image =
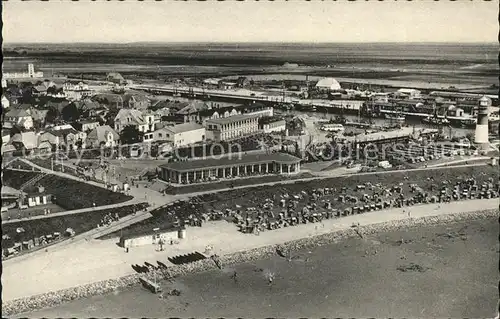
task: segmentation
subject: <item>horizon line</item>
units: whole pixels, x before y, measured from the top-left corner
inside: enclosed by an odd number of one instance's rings
[[[131,44],[498,44],[498,42],[492,41],[491,42],[485,41],[398,41],[360,41],[358,42],[354,41],[344,42],[346,41],[338,42],[314,41],[288,41],[284,42],[276,41],[251,41],[247,42],[243,41],[145,41],[123,42],[98,42],[86,41],[64,42],[48,42],[40,41],[36,42],[30,41],[28,42],[3,42],[3,45],[16,45],[39,44],[120,44],[124,45]]]

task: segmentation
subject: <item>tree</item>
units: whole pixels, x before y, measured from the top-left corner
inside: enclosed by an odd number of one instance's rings
[[[45,118],[46,123],[55,123],[59,115],[57,110],[53,107],[50,107],[48,110],[47,114]]]
[[[119,111],[120,110],[114,109],[110,109],[106,115],[106,120],[105,124],[110,126],[113,127],[114,127],[114,120]]]
[[[137,127],[132,125],[129,125],[124,127],[120,134],[120,140],[122,144],[132,144],[137,143],[142,141],[142,135],[139,131]]]
[[[58,91],[56,87],[54,86],[49,87],[47,89],[47,93],[48,95],[53,94],[57,94],[57,90]]]
[[[75,103],[71,103],[64,107],[61,113],[62,117],[63,120],[69,122],[75,121],[79,119],[81,115],[80,111],[79,111],[77,105],[76,107]]]

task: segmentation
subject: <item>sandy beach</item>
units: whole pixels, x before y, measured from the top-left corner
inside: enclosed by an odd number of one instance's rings
[[[233,225],[225,222],[212,222],[201,228],[188,228],[188,237],[177,245],[167,247],[166,251],[160,252],[149,246],[135,248],[128,254],[116,245],[116,239],[102,241],[96,240],[85,241],[62,247],[58,250],[17,261],[15,259],[6,261],[3,266],[3,289],[2,293],[3,303],[16,299],[45,293],[133,274],[132,264],[141,264],[146,261],[154,263],[159,260],[168,264],[167,257],[198,251],[203,252],[207,245],[212,245],[216,254],[223,255],[273,245],[350,228],[353,223],[368,225],[407,219],[434,216],[442,216],[459,212],[470,212],[498,208],[498,199],[474,200],[444,204],[433,204],[401,209],[394,209],[344,217],[339,219],[327,220],[322,224],[309,224],[262,233],[258,236],[238,233]],[[409,210],[411,217],[407,217]]]
[[[331,245],[293,252],[296,258],[290,262],[278,256],[257,261],[228,266],[224,268],[178,278],[171,282],[162,282],[163,290],[179,289],[182,296],[166,296],[163,300],[139,286],[121,289],[109,294],[73,301],[52,309],[23,314],[29,317],[153,317],[252,316],[262,317],[267,316],[294,317],[298,316],[381,317],[433,318],[440,317],[493,317],[498,295],[497,287],[498,231],[497,218],[490,218],[428,226],[411,227],[405,230],[385,232],[369,235],[363,239],[355,237]],[[422,272],[401,272],[397,268],[411,263],[417,264],[423,268]],[[269,287],[265,275],[270,272],[275,274],[274,284]],[[235,270],[239,275],[236,283],[231,277]]]

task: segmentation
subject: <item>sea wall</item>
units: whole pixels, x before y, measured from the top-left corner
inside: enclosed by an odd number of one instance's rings
[[[118,289],[138,284],[140,275],[134,274],[117,279],[112,279],[67,289],[14,300],[3,303],[3,314],[7,316],[34,311],[40,309],[56,306],[68,301],[112,292]],[[467,220],[487,219],[500,216],[498,209],[480,211],[419,218],[412,218],[357,227],[358,232],[364,235],[372,234],[377,232],[394,231],[417,226],[428,226],[447,223],[459,222]],[[358,235],[354,228],[350,228],[325,234],[293,241],[280,245],[286,250],[296,250],[310,248],[334,243],[346,238]],[[220,256],[222,265],[239,263],[266,258],[275,254],[276,245],[272,245],[255,249]],[[177,266],[170,266],[167,270],[170,276],[178,276],[215,269],[215,265],[212,259],[208,258],[193,263]]]

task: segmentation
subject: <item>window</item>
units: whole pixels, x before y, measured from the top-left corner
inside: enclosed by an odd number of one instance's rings
[[[162,137],[162,133],[158,133],[158,136],[161,137]]]

